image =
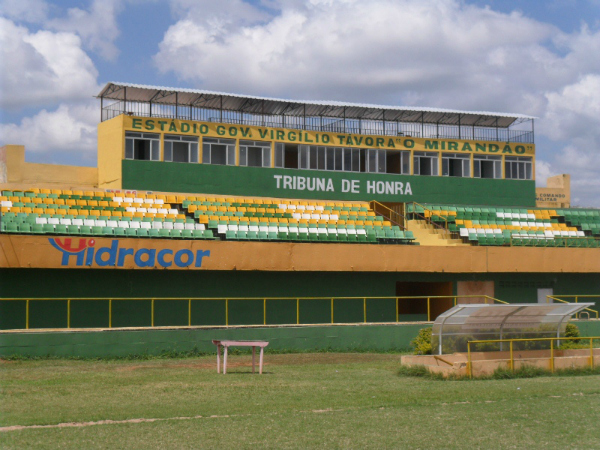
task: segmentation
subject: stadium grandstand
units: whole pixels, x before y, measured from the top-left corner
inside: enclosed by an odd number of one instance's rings
[[[394,324],[432,320],[459,302],[530,303],[584,299],[596,304],[585,313],[595,319],[600,302],[600,209],[569,208],[567,203],[536,202],[534,118],[526,115],[317,101],[299,101],[110,82],[99,92],[98,163],[96,168],[27,163],[23,146],[7,145],[1,149],[0,330],[213,327],[328,324]],[[17,343],[2,345],[2,352],[16,351]]]

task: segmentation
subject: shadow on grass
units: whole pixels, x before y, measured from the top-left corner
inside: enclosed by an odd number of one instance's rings
[[[428,370],[426,366],[421,365],[411,366],[402,365],[398,371],[398,376],[420,378],[431,380],[442,381],[485,380],[495,380],[516,379],[542,377],[554,377],[577,376],[600,375],[600,366],[594,367],[560,369],[553,372],[537,367],[525,365],[513,371],[505,368],[498,368],[490,375],[475,377],[472,379],[467,376],[459,376],[452,374],[446,377],[440,373],[433,373]]]

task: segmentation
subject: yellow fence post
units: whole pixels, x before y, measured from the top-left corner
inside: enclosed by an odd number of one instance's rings
[[[335,299],[331,298],[331,322],[333,325],[334,321],[334,300]]]
[[[225,311],[226,313],[226,326],[228,326],[229,325],[228,320],[228,299],[225,299],[225,303],[226,309],[225,307],[226,311]]]
[[[430,297],[428,297],[427,300],[427,320],[428,322],[431,321],[430,316]]]
[[[191,299],[188,299],[188,326],[191,326]]]
[[[368,322],[367,321],[367,317],[366,304],[366,298],[367,297],[363,298],[363,302],[364,318],[364,323]]]
[[[26,329],[29,329],[29,311],[30,301],[28,298],[26,301]]]
[[[399,299],[400,298],[396,297],[395,302],[395,310],[396,322],[400,321],[399,320],[399,312],[398,307]]]
[[[68,311],[67,312],[67,328],[70,328],[71,318],[71,299],[68,299],[67,302]]]
[[[454,300],[454,306],[458,305],[457,304],[457,298],[455,295]]]
[[[296,301],[297,323],[297,324],[301,323],[299,321],[299,298],[297,298]]]
[[[266,298],[264,298],[263,301],[263,324],[266,325]]]
[[[513,344],[513,340],[511,340],[510,343],[510,363],[511,371],[514,372],[514,365]]]
[[[151,327],[154,327],[154,308],[155,304],[154,299],[155,298],[151,299]]]
[[[109,299],[109,328],[112,328],[112,299]]]
[[[554,340],[551,340],[550,342],[551,346],[550,350],[551,354],[551,359],[550,364],[551,372],[554,373],[555,364],[554,357]]]
[[[470,346],[470,342],[467,342],[468,356],[468,370],[469,376],[472,380],[473,377],[472,368],[472,363]]]

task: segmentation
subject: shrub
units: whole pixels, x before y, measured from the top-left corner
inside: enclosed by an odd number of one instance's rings
[[[432,354],[432,327],[420,329],[418,334],[410,343],[414,350],[414,354],[423,355]]]
[[[566,326],[565,337],[571,338],[575,338],[580,337],[580,332],[577,326],[578,325],[576,325],[572,323],[568,323]],[[581,341],[578,339],[573,339],[572,342],[574,343],[578,343]]]

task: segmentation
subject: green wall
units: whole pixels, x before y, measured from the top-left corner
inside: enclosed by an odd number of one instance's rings
[[[377,201],[384,202],[410,202],[510,206],[535,207],[535,181],[416,176],[280,169],[144,161],[122,160],[123,189],[175,192],[202,193],[221,195],[258,196],[289,198]],[[273,176],[313,177],[331,179],[334,191],[313,191],[293,189],[283,189],[283,180],[280,180],[280,189],[277,188],[277,181]],[[409,182],[413,195],[403,195],[368,191],[368,182],[401,182],[404,190]],[[343,180],[356,180],[355,189],[358,193],[343,192]]]
[[[278,350],[301,351],[332,349],[339,351],[348,350],[380,351],[399,350],[407,350],[410,342],[425,325],[420,324],[398,325],[322,326],[255,328],[211,328],[168,330],[121,330],[84,332],[0,333],[0,358],[13,355],[30,356],[97,357],[114,357],[145,354],[156,355],[172,351],[185,352],[195,350],[205,353],[216,353],[216,347],[210,342],[214,339],[247,340],[269,340],[269,349]]]
[[[75,301],[79,297],[130,297],[145,298],[160,297],[307,297],[326,296],[343,297],[370,296],[396,296],[396,282],[452,282],[456,293],[456,281],[495,281],[495,297],[512,303],[537,302],[537,288],[552,287],[556,295],[581,294],[600,294],[600,278],[595,274],[466,274],[307,272],[288,272],[128,270],[70,269],[2,269],[0,273],[1,298],[27,297],[72,298],[71,327],[108,327],[108,302],[97,300]],[[60,328],[67,326],[67,300],[44,300],[30,302],[30,328]],[[149,300],[113,302],[112,323],[114,327],[151,325],[151,306]],[[201,300],[192,303],[192,325],[225,325],[225,305],[223,300]],[[187,301],[155,301],[155,326],[174,326],[187,325]],[[229,301],[229,325],[263,324],[263,304],[262,300],[250,302]],[[0,301],[0,329],[17,329],[25,327],[25,301],[5,301]],[[330,300],[305,300],[300,304],[300,323],[329,323],[331,319]],[[334,302],[334,323],[351,323],[364,321],[362,300],[343,299]],[[296,322],[295,301],[274,300],[267,303],[267,324],[287,324]],[[367,303],[367,322],[390,322],[395,320],[394,300],[374,299]],[[424,314],[401,315],[399,321],[426,320]]]

